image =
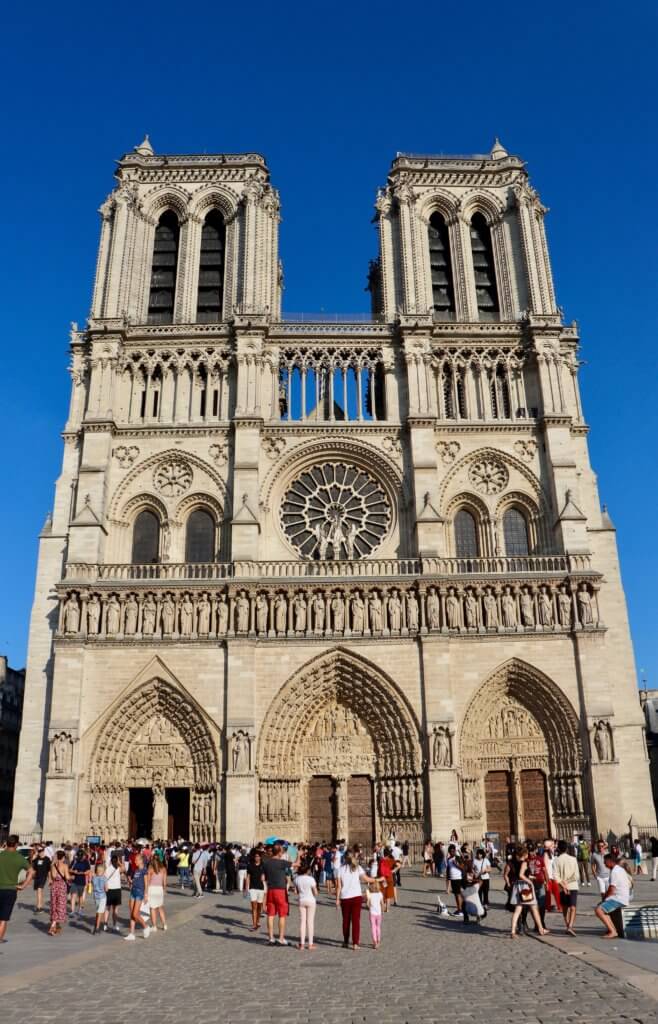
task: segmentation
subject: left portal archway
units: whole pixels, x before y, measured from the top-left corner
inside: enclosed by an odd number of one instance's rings
[[[98,734],[91,757],[89,777],[90,789],[89,823],[92,830],[107,837],[108,830],[117,836],[128,833],[132,806],[130,793],[140,789],[147,791],[142,798],[152,800],[152,837],[166,837],[171,826],[171,817],[168,801],[174,791],[188,790],[189,801],[189,838],[196,841],[208,841],[218,834],[218,822],[219,734],[200,709],[186,694],[169,683],[156,678],[132,691],[109,713]]]

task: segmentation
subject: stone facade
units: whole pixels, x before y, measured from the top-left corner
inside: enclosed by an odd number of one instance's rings
[[[7,829],[11,819],[14,791],[25,683],[25,670],[15,670],[8,666],[6,656],[0,656],[0,830]]]
[[[393,829],[413,839],[492,830],[520,835],[625,830],[628,819],[656,821],[613,525],[599,503],[579,394],[576,326],[564,324],[554,296],[541,204],[522,163],[497,144],[489,155],[466,158],[398,156],[376,201],[380,255],[370,266],[371,319],[287,321],[280,313],[279,199],[260,155],[156,156],[147,140],[119,162],[118,185],[101,208],[102,227],[91,316],[85,330],[71,330],[71,402],[54,510],[43,528],[31,632],[14,828],[61,836],[134,831],[250,839],[276,832],[318,838],[341,833],[366,842]]]

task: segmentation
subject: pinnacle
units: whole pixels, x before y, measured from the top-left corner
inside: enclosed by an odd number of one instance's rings
[[[508,155],[507,151],[501,143],[498,137],[496,137],[495,141],[490,154],[491,158],[495,160],[502,159]]]
[[[139,155],[148,156],[154,155],[154,151],[149,139],[149,135],[146,134],[142,142],[138,146],[134,147],[134,151]]]

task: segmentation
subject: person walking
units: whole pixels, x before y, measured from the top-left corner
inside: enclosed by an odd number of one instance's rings
[[[70,868],[72,879],[70,890],[70,917],[82,917],[86,896],[87,887],[91,878],[91,864],[86,852],[85,846],[81,844],[73,860]]]
[[[595,914],[606,927],[606,932],[603,936],[604,939],[615,939],[619,937],[617,930],[611,918],[611,914],[629,905],[633,883],[630,874],[613,853],[609,852],[605,856],[605,864],[609,871],[609,880],[604,899],[595,909]]]
[[[491,863],[483,848],[478,848],[473,863],[473,875],[480,883],[478,895],[484,911],[485,918],[488,913]]]
[[[540,935],[550,934],[548,930],[543,927],[540,919],[534,887],[530,878],[528,859],[529,855],[526,845],[520,845],[517,849],[515,855],[516,866],[515,871],[516,876],[510,896],[510,904],[513,909],[511,925],[511,937],[515,939],[518,935],[517,925],[524,906],[530,909],[537,930]]]
[[[142,855],[138,854],[135,860],[134,872],[132,876],[129,903],[130,912],[129,933],[125,937],[125,941],[135,941],[135,932],[136,924],[140,924],[143,930],[143,935],[146,940],[150,934],[150,928],[148,920],[144,920],[140,913],[141,907],[146,898],[147,893],[146,886],[146,870]]]
[[[562,910],[568,935],[575,936],[575,923],[579,883],[579,868],[577,858],[568,853],[569,845],[565,840],[559,840],[557,846],[558,855],[554,863],[554,876],[561,890],[560,897]]]
[[[19,854],[17,849],[19,840],[18,835],[10,835],[7,840],[6,848],[0,852],[0,942],[4,942],[7,929],[17,897],[18,892],[23,891],[35,876],[35,871],[26,858]],[[18,882],[22,872],[26,872],[22,882]]]
[[[270,945],[288,945],[285,935],[286,920],[289,913],[288,891],[291,875],[290,863],[285,856],[283,845],[275,843],[272,849],[272,855],[263,862],[263,879],[267,886],[266,903],[266,909],[268,925],[268,940]],[[274,918],[278,917],[279,931],[278,940],[274,938]]]
[[[294,883],[299,899],[300,925],[300,934],[299,949],[303,951],[308,936],[308,950],[315,949],[314,938],[314,923],[318,891],[315,879],[310,873],[307,861],[303,861],[298,867]]]
[[[576,856],[578,865],[580,880],[580,884],[584,886],[586,884],[591,887],[590,873],[589,872],[591,851],[589,844],[582,834],[578,836],[578,841],[576,847]]]
[[[252,919],[253,930],[258,931],[260,926],[265,894],[262,854],[257,850],[252,850],[247,869],[247,880]]]
[[[455,898],[456,909],[452,912],[452,916],[461,916],[463,912],[463,899],[462,895],[463,883],[463,874],[461,858],[458,856],[455,844],[451,843],[448,847],[448,855],[446,865],[446,892],[452,892]]]
[[[591,859],[592,872],[596,880],[601,898],[604,899],[607,890],[609,877],[609,870],[605,863],[605,857],[607,850],[607,844],[602,840],[598,840],[595,845],[595,850],[592,852]]]
[[[152,929],[157,932],[158,928],[157,920],[159,916],[163,931],[167,931],[167,924],[164,906],[164,901],[167,885],[167,871],[162,861],[158,855],[154,854],[148,866],[146,884]]]
[[[431,877],[434,872],[434,848],[430,839],[425,844],[423,850],[423,877]]]
[[[122,901],[122,878],[127,878],[122,868],[119,853],[112,853],[108,863],[105,867],[105,877],[107,881],[106,898],[105,925],[109,925],[110,913],[112,917],[112,928],[117,933],[121,931],[118,921],[118,909]]]
[[[33,885],[36,896],[36,900],[35,913],[45,912],[43,896],[45,887],[48,881],[51,864],[51,859],[45,854],[45,848],[43,844],[39,844],[30,863],[34,871]]]
[[[381,943],[381,933],[383,900],[383,896],[378,879],[375,879],[371,886],[366,892],[366,898],[369,914],[371,934],[374,949],[378,949]]]
[[[639,875],[645,872],[643,868],[643,851],[641,841],[637,838],[633,843],[633,859],[635,874]]]
[[[199,843],[195,843],[190,860],[193,880],[194,896],[198,899],[204,895],[203,886],[205,879],[205,871],[208,858],[208,855]]]
[[[107,931],[106,915],[107,899],[107,878],[105,877],[103,861],[99,861],[95,866],[94,873],[92,880],[92,890],[95,906],[95,919],[92,934],[96,934],[102,930]]]
[[[554,876],[554,863],[555,859],[554,850],[555,843],[551,838],[546,838],[543,843],[544,851],[544,863],[546,882],[546,912],[560,912],[560,888]],[[552,902],[556,904],[552,908]]]
[[[374,880],[369,878],[366,872],[360,865],[357,858],[352,852],[347,852],[344,858],[344,862],[339,869],[337,880],[336,906],[340,907],[342,915],[343,947],[348,949],[351,929],[352,947],[355,950],[359,948],[360,938],[360,918],[362,903],[362,896],[361,881],[365,880],[371,884]]]
[[[394,870],[396,862],[389,847],[385,847],[379,865],[379,876],[382,883],[383,905],[384,912],[387,913],[391,905],[397,905],[397,899]]]
[[[55,855],[50,871],[50,926],[47,934],[53,936],[60,933],[63,925],[67,919],[67,902],[68,886],[72,876],[69,867],[65,850],[58,850]]]

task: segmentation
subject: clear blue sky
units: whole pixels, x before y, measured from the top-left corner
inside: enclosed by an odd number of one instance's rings
[[[396,151],[467,153],[488,151],[495,135],[528,162],[533,183],[550,209],[547,225],[559,303],[581,324],[584,402],[601,494],[617,527],[638,664],[658,686],[656,642],[656,194],[657,166],[655,44],[658,25],[655,4],[546,4],[486,3],[346,4],[169,4],[30,4],[24,16],[11,4],[3,19],[5,54],[0,64],[3,103],[2,218],[2,405],[5,423],[0,534],[2,575],[0,646],[15,667],[24,664],[39,529],[51,505],[68,402],[67,348],[69,323],[87,316],[98,235],[98,206],[112,187],[113,162],[149,132],[157,152],[262,151],[282,196],[281,252],[287,281],[283,307],[289,311],[367,311],[366,268],[377,247],[371,205]]]

